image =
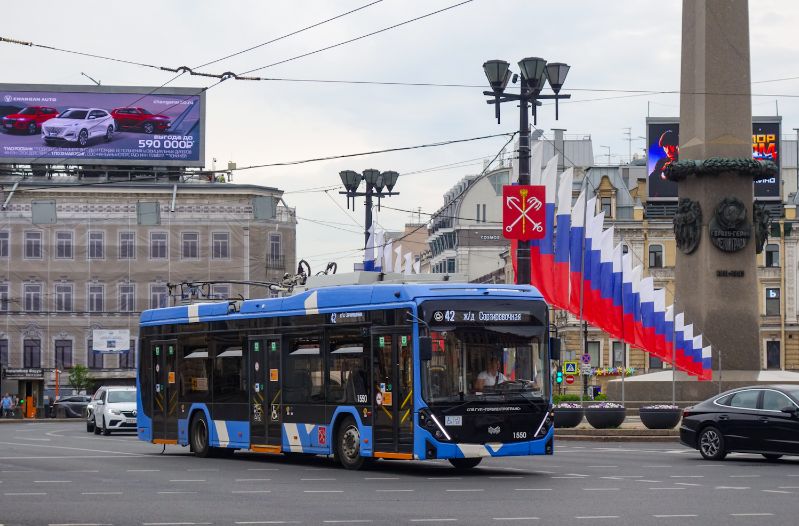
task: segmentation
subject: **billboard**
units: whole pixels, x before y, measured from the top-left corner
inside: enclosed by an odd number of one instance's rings
[[[205,99],[201,88],[161,88],[94,86],[65,86],[0,84],[0,163],[17,164],[126,165],[200,167],[204,165]]]
[[[130,331],[126,329],[105,330],[101,329],[94,329],[92,332],[92,343],[93,351],[103,353],[117,353],[128,352],[130,349]]]
[[[677,184],[664,178],[663,171],[670,163],[679,160],[679,123],[677,118],[647,118],[647,157],[648,191],[649,199],[653,201],[662,200],[673,200],[677,198]],[[755,117],[752,123],[752,158],[758,160],[770,160],[780,166],[780,117]],[[778,200],[780,196],[780,175],[754,181],[754,196],[759,199],[768,200]]]

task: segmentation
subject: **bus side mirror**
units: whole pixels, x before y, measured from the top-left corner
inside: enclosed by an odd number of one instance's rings
[[[425,361],[430,361],[432,358],[432,338],[428,336],[424,336],[419,338],[419,352],[420,360]]]
[[[550,360],[560,360],[561,350],[561,338],[551,337],[549,339],[549,354]]]

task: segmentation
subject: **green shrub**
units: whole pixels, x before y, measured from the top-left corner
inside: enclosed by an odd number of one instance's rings
[[[563,402],[573,402],[580,401],[580,396],[576,394],[560,394],[562,395],[555,394],[553,397],[553,403],[556,404]]]
[[[603,393],[598,395],[592,400],[597,401],[606,401],[608,400],[607,395],[606,395]]]

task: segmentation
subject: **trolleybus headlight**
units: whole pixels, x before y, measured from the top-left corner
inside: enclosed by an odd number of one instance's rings
[[[420,412],[420,420],[427,429],[431,430],[435,429],[434,436],[439,439],[451,440],[451,437],[433,414],[423,409]]]

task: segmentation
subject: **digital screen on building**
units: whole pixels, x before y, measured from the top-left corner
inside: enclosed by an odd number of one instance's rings
[[[663,171],[669,164],[679,160],[679,124],[676,120],[668,122],[647,122],[647,156],[648,194],[650,200],[673,200],[677,198],[677,184],[664,178]],[[781,159],[779,155],[780,141],[780,123],[775,121],[768,122],[759,120],[753,123],[752,140],[752,157],[756,160],[767,160],[775,162],[779,168]],[[780,180],[779,176],[754,181],[754,194],[756,198],[779,199],[780,195]]]
[[[0,84],[0,163],[28,164],[204,166],[204,96],[198,88],[168,88],[11,85]]]

